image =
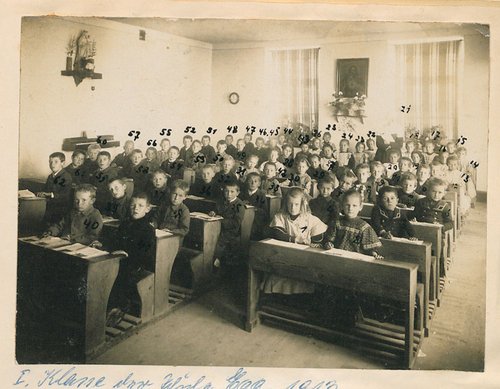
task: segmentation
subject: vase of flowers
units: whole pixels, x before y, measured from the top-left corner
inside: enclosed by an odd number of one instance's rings
[[[365,105],[366,95],[362,95],[356,94],[356,96],[351,98],[347,97],[344,97],[342,91],[332,93],[333,101],[329,102],[329,105],[332,106],[333,114],[337,121],[337,116],[347,116],[358,117],[363,123],[363,118],[365,114]]]

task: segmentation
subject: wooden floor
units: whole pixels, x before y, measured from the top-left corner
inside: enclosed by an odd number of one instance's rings
[[[243,305],[226,290],[222,289],[210,293],[169,315],[162,320],[147,327],[106,352],[91,362],[101,364],[161,365],[303,367],[320,368],[384,368],[382,363],[364,356],[361,352],[261,324],[251,334],[243,331]],[[454,262],[448,278],[441,305],[438,309],[432,324],[430,337],[425,339],[420,355],[413,369],[434,369],[472,371],[482,371],[484,362],[485,284],[486,246],[486,205],[479,202],[470,214],[454,255]]]

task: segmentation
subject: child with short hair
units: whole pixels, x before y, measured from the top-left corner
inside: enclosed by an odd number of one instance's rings
[[[150,182],[146,192],[150,200],[151,205],[161,206],[167,200],[169,196],[168,179],[168,175],[162,169],[158,169],[153,171],[150,175]]]
[[[177,179],[172,184],[169,191],[168,196],[164,202],[160,206],[157,213],[153,219],[153,225],[157,226],[157,228],[167,231],[182,238],[186,236],[189,231],[190,223],[190,212],[187,206],[183,202],[186,198],[189,192],[189,184],[181,179]]]
[[[131,163],[128,170],[124,172],[124,176],[133,179],[134,183],[134,192],[142,192],[145,190],[148,180],[149,168],[144,164],[142,151],[139,149],[135,149],[131,152],[130,157]]]
[[[260,174],[257,172],[250,172],[246,177],[245,186],[244,190],[241,191],[239,195],[240,199],[245,203],[255,207],[255,217],[252,225],[251,238],[253,240],[259,240],[263,238],[267,224],[269,223],[269,217],[267,209],[267,202],[266,193],[261,189],[260,189],[262,181]]]
[[[381,162],[377,161],[373,161],[370,165],[371,171],[371,175],[367,181],[367,195],[364,201],[372,203],[376,203],[377,199],[378,192],[382,186],[390,185],[385,177],[385,167]]]
[[[240,138],[240,139],[237,140],[236,145],[237,151],[235,160],[239,161],[240,163],[244,162],[249,154],[247,156],[247,154],[245,150],[245,144],[244,140]]]
[[[388,162],[384,164],[387,180],[391,180],[394,173],[399,169],[400,151],[397,149],[390,149],[388,152]]]
[[[431,164],[431,176],[435,178],[439,178],[445,181],[447,181],[447,176],[448,170],[447,166],[441,163],[438,158],[435,158]]]
[[[376,144],[375,140],[372,138],[368,138],[366,142],[367,149],[365,151],[366,154],[368,154],[369,163],[375,159],[375,155],[377,151]]]
[[[269,148],[265,147],[265,143],[263,138],[261,137],[257,137],[255,141],[255,147],[253,150],[252,154],[257,155],[259,159],[259,165],[262,165],[264,161],[266,161],[267,158],[269,153]]]
[[[252,154],[247,157],[245,162],[244,169],[245,169],[243,173],[240,177],[241,182],[245,182],[247,175],[253,172],[260,173],[260,171],[257,167],[259,161],[259,157],[254,154]]]
[[[103,225],[101,213],[93,206],[96,196],[96,190],[91,184],[81,184],[75,188],[74,199],[74,206],[72,210],[64,215],[58,222],[51,224],[44,235],[55,236],[60,236],[73,242],[93,246],[100,247],[101,245],[98,241]]]
[[[448,157],[447,161],[447,165],[449,170],[447,180],[449,186],[457,190],[458,190],[459,200],[458,204],[461,214],[465,214],[471,207],[471,199],[467,193],[467,185],[462,176],[463,173],[459,170],[459,160],[457,156],[453,155]]]
[[[309,151],[310,155],[317,155],[319,156],[322,151],[321,139],[316,137],[314,137],[311,142],[311,147]]]
[[[431,140],[427,140],[424,144],[424,154],[423,152],[424,160],[425,164],[431,164],[433,160],[436,156],[437,155],[434,151],[435,149],[435,145],[433,141]]]
[[[85,160],[85,154],[82,150],[76,149],[72,154],[72,163],[64,169],[72,176],[72,183],[77,185],[81,183],[82,179],[82,167]]]
[[[205,156],[207,163],[211,163],[210,160],[211,162],[215,158],[216,154],[215,150],[210,144],[211,139],[209,135],[204,135],[201,140],[202,142],[202,146],[201,153]]]
[[[134,142],[131,140],[126,140],[123,146],[123,153],[116,155],[111,164],[111,166],[126,169],[128,169],[130,164],[130,154],[134,149]]]
[[[443,179],[433,177],[429,180],[427,193],[426,193],[424,198],[418,200],[415,206],[414,215],[417,221],[430,223],[441,224],[443,225],[443,230],[446,231],[453,228],[453,221],[448,203],[442,200],[446,192],[447,184]]]
[[[244,136],[244,146],[243,150],[247,156],[254,153],[255,146],[252,142],[252,136],[250,133],[246,133]]]
[[[431,176],[431,167],[427,164],[420,164],[417,170],[417,185],[416,192],[420,195],[426,195],[428,190],[427,183],[428,180]]]
[[[310,156],[310,153],[309,148],[310,148],[308,143],[303,142],[300,146],[300,150],[295,156],[295,160],[302,158],[306,158],[307,160]]]
[[[358,141],[355,146],[355,150],[356,150],[351,156],[348,164],[351,169],[354,170],[357,165],[365,163],[368,163],[369,159],[368,154],[365,153],[366,146],[364,141]]]
[[[168,159],[168,151],[171,145],[170,142],[171,141],[167,138],[163,138],[160,143],[160,149],[157,154],[157,160],[160,166],[166,159]]]
[[[312,185],[312,181],[311,177],[307,173],[310,166],[308,159],[304,158],[297,158],[295,166],[296,176],[295,176],[293,181],[295,185],[299,186],[305,190],[305,193],[309,195]],[[298,175],[298,181],[295,181],[295,179]]]
[[[417,177],[412,172],[407,172],[402,175],[401,180],[401,188],[399,192],[399,207],[406,207],[411,208],[415,206],[416,202],[421,196],[416,192],[417,184]]]
[[[348,166],[351,158],[352,154],[349,150],[350,145],[349,144],[349,140],[347,139],[341,139],[339,143],[338,164],[339,168],[340,167]]]
[[[121,178],[115,178],[109,181],[108,186],[112,198],[104,208],[103,214],[110,216],[121,221],[122,221],[129,217],[130,207],[131,193],[127,189],[127,185],[125,181]]]
[[[346,169],[348,170],[343,171],[339,177],[339,186],[333,191],[332,196],[337,202],[343,194],[354,187],[354,185],[357,179],[357,176],[350,169]]]
[[[280,153],[278,149],[269,149],[268,155],[267,156],[267,160],[260,164],[260,170],[262,173],[265,163],[267,162],[271,162],[275,164],[278,171],[281,169],[285,169],[285,167],[279,160]]]
[[[158,162],[158,160],[157,156],[158,152],[156,148],[152,146],[151,146],[146,149],[144,162],[145,166],[147,166],[149,171],[151,172],[156,170],[159,169],[160,165]]]
[[[397,207],[399,201],[398,194],[399,189],[393,186],[386,186],[380,189],[377,203],[372,210],[371,219],[371,224],[377,235],[383,238],[390,239],[393,237],[405,238],[416,241],[414,229],[404,213],[401,212]]]
[[[416,143],[414,139],[410,139],[405,142],[405,150],[406,151],[402,152],[402,157],[410,158],[411,160],[411,156],[414,151],[416,151]]]
[[[206,157],[202,152],[202,145],[200,141],[196,140],[194,140],[191,145],[192,154],[191,155],[190,159],[186,161],[185,162],[186,167],[191,168],[198,172],[201,168],[203,166],[207,163]]]
[[[193,141],[193,137],[190,135],[186,135],[184,136],[183,137],[183,147],[180,149],[179,154],[179,158],[184,161],[185,161],[189,160],[192,156],[192,152],[191,147]]]
[[[333,177],[329,175],[327,175],[319,180],[318,184],[319,196],[309,201],[309,204],[312,214],[320,219],[323,223],[327,224],[331,221],[339,217],[339,210],[338,201],[331,196],[335,188],[336,183]]]
[[[392,177],[389,181],[390,185],[395,186],[399,186],[402,178],[403,173],[411,172],[411,171],[413,167],[413,163],[411,159],[407,157],[402,157],[399,161],[399,167],[396,172],[393,173]]]
[[[172,179],[181,179],[183,178],[185,162],[181,159],[178,147],[172,145],[168,152],[168,159],[163,162],[160,168],[165,171]]]
[[[87,149],[87,158],[84,163],[82,167],[82,182],[88,183],[92,174],[98,169],[97,159],[98,155],[101,150],[101,146],[96,143],[94,144],[90,144]]]
[[[284,144],[282,147],[282,153],[278,159],[278,161],[282,163],[285,167],[288,171],[289,170],[294,167],[294,150],[292,145],[288,144]]]
[[[108,184],[118,176],[118,172],[117,168],[111,166],[111,156],[109,152],[105,151],[100,151],[97,158],[98,169],[90,176],[89,183],[95,187],[96,187],[96,200],[94,205],[101,213],[112,198],[108,189]]]
[[[241,270],[245,264],[241,262],[241,246],[240,242],[241,228],[245,207],[244,203],[238,196],[240,192],[240,187],[237,180],[229,178],[228,180],[222,183],[222,195],[216,201],[216,210],[209,213],[210,216],[220,215],[223,219],[221,222],[221,232],[217,244],[214,256],[214,272],[221,268],[230,274],[236,275],[236,271]]]
[[[323,147],[326,145],[328,145],[332,147],[333,151],[333,156],[335,157],[336,148],[334,143],[332,142],[331,138],[331,133],[327,131],[325,131],[323,135]]]
[[[300,188],[292,188],[288,192],[282,203],[280,211],[274,217],[270,224],[273,238],[283,241],[307,245],[314,243],[319,244],[322,240],[327,227],[320,219],[312,214],[309,207],[305,193]],[[275,275],[270,274],[265,276],[261,286],[262,291],[267,294],[277,294],[291,295],[308,293],[309,294],[313,293],[315,288],[313,283],[295,280]]]
[[[359,191],[362,196],[362,200],[365,201],[365,199],[369,197],[368,182],[368,178],[369,180],[371,174],[370,167],[367,163],[362,163],[364,164],[359,164],[356,168],[355,172],[357,179],[354,185],[355,189]]]
[[[225,182],[230,181],[236,180],[238,179],[236,175],[233,171],[235,163],[233,158],[231,156],[227,155],[225,159],[221,163],[221,169],[215,175],[213,180],[215,185],[214,187],[215,193],[216,198],[221,197]]]
[[[276,176],[277,172],[276,165],[271,162],[266,162],[264,166],[264,178],[261,184],[261,189],[263,189],[267,195],[282,197],[282,193],[281,189],[280,184]]]
[[[334,148],[333,146],[329,144],[325,144],[323,147],[322,152],[322,156],[320,160],[320,165],[322,170],[327,171],[329,171],[335,173],[337,169],[338,164],[336,159],[334,156]]]
[[[65,155],[61,152],[55,152],[49,155],[49,165],[51,172],[46,181],[43,192],[38,192],[36,197],[41,197],[46,199],[46,208],[44,218],[44,224],[46,225],[54,223],[60,220],[68,211],[70,207],[70,203],[72,179],[71,174],[64,169]]]
[[[220,165],[224,160],[225,158],[229,156],[226,152],[227,145],[226,144],[224,140],[219,140],[216,145],[216,154],[213,161],[209,161],[209,163],[215,163]]]
[[[117,239],[106,243],[106,248],[114,254],[122,254],[126,256],[120,263],[119,272],[109,298],[106,323],[109,328],[117,325],[123,317],[125,312],[136,316],[140,315],[140,308],[135,306],[140,299],[137,290],[137,282],[150,272],[154,272],[155,252],[155,228],[151,225],[147,216],[151,210],[151,206],[147,193],[141,192],[133,195],[130,203],[129,216],[120,223],[116,233]]]
[[[215,171],[213,164],[208,164],[201,167],[200,172],[200,176],[195,178],[195,182],[193,184],[190,191],[192,195],[202,197],[213,200],[217,198],[218,193],[217,193],[214,181]]]
[[[226,153],[230,155],[234,158],[238,157],[237,156],[237,149],[234,145],[233,142],[234,140],[233,135],[229,134],[225,136],[225,141],[227,146]]]
[[[316,181],[324,177],[327,173],[321,168],[320,163],[320,156],[317,154],[312,154],[309,159],[310,166],[307,171],[307,174],[310,176],[312,180],[316,180]]]
[[[414,168],[417,169],[420,165],[425,163],[425,159],[423,153],[420,151],[413,151],[411,155],[411,159],[413,163]]]

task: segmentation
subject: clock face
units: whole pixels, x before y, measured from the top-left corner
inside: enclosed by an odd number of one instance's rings
[[[236,92],[232,92],[229,96],[229,102],[232,104],[237,104],[239,101],[239,96]]]

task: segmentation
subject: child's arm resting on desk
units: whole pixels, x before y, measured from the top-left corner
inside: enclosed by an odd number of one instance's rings
[[[295,237],[292,236],[285,231],[283,227],[275,226],[270,228],[270,232],[271,230],[271,237],[278,240],[282,241],[295,243]]]
[[[177,228],[167,228],[169,229],[167,230],[176,235],[182,236],[183,237],[187,235],[189,231],[190,223],[190,213],[188,209],[184,209],[180,209],[184,212],[180,212],[178,221]]]

